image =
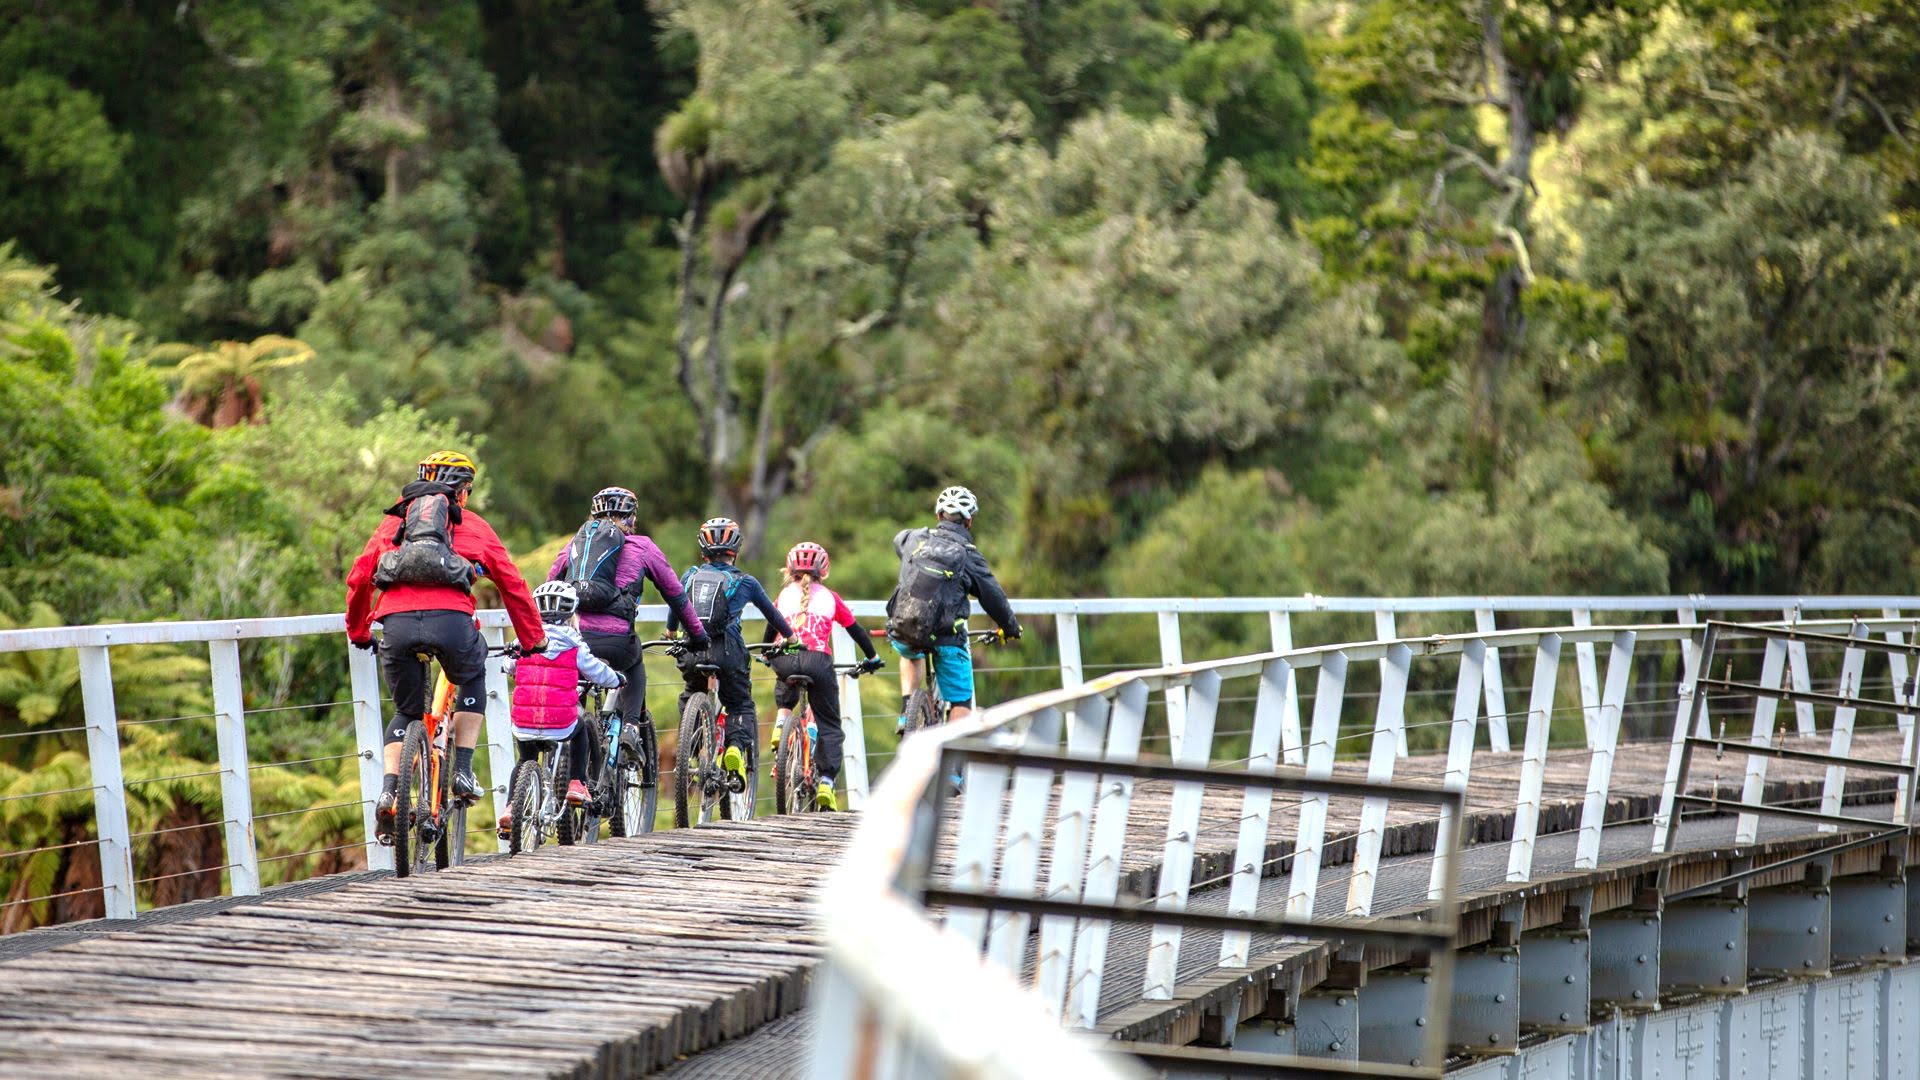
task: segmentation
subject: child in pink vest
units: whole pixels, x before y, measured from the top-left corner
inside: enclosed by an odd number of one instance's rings
[[[595,656],[581,638],[575,618],[579,598],[572,584],[562,581],[547,581],[532,592],[546,632],[546,647],[541,653],[522,656],[515,663],[511,718],[520,761],[536,759],[544,743],[567,742],[570,778],[566,798],[570,805],[582,805],[591,799],[585,783],[591,752],[591,735],[581,720],[579,681],[583,678],[597,686],[615,690],[625,685],[625,678]],[[513,800],[511,791],[498,824],[503,837],[511,829]]]
[[[778,712],[773,739],[775,749],[799,699],[800,690],[786,681],[790,675],[803,674],[811,680],[807,695],[820,734],[816,761],[819,779],[816,801],[818,809],[838,809],[833,787],[842,763],[844,738],[837,681],[833,668],[831,634],[835,625],[847,628],[854,643],[865,653],[867,670],[876,670],[880,665],[869,633],[862,629],[840,596],[822,583],[829,570],[828,552],[819,544],[804,541],[790,549],[785,564],[785,584],[775,604],[794,630],[799,651],[775,655],[771,663],[777,675],[774,696]]]

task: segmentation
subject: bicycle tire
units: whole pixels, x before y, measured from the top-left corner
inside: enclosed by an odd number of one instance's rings
[[[905,721],[902,731],[903,738],[925,728],[933,726],[934,710],[932,698],[929,692],[923,688],[916,690],[911,694],[903,708],[902,715]]]
[[[601,812],[605,804],[601,793],[610,791],[612,780],[607,774],[608,754],[606,734],[608,715],[602,714],[594,720],[589,729],[590,763],[587,773],[588,778],[589,802],[580,811],[578,839],[588,845],[596,844],[600,834],[600,826],[608,819]]]
[[[610,818],[611,833],[615,838],[642,835],[653,832],[659,793],[657,784],[646,784],[646,749],[640,733],[633,725],[623,728],[620,739],[619,764],[612,779]]]
[[[520,762],[515,769],[511,786],[511,806],[513,815],[509,836],[509,855],[528,853],[537,849],[542,838],[539,817],[543,801],[543,775],[536,759]]]
[[[701,782],[706,765],[714,753],[710,744],[712,700],[704,691],[690,696],[683,713],[678,742],[675,784],[675,827],[688,828],[698,819],[704,819],[704,793]]]
[[[773,768],[776,808],[776,814],[783,815],[794,812],[792,795],[793,743],[793,733],[790,729],[783,732],[781,740],[776,750]],[[789,725],[796,719],[789,717]]]
[[[560,809],[556,823],[556,841],[561,846],[573,846],[584,834],[582,818],[583,809],[566,803],[566,788],[562,786],[572,774],[571,750],[569,746],[562,745],[555,752],[558,763],[555,770],[556,782],[556,796],[559,801]]]
[[[752,820],[755,816],[758,780],[757,753],[759,733],[755,732],[745,751],[746,782],[744,791],[735,795],[730,791],[723,793],[719,800],[720,820]]]
[[[412,818],[414,776],[424,763],[422,757],[425,744],[425,729],[421,722],[415,721],[409,724],[403,741],[396,787],[396,799],[393,823],[393,848],[395,875],[401,878],[410,877],[413,871],[413,850],[416,840]]]
[[[455,802],[451,807],[446,824],[435,846],[436,868],[442,870],[464,864],[468,809],[464,802]]]

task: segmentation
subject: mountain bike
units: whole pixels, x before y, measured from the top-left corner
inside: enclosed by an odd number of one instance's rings
[[[770,775],[775,789],[776,811],[781,814],[809,812],[817,809],[816,796],[819,778],[815,762],[815,752],[818,745],[818,730],[813,718],[808,692],[813,680],[805,674],[794,673],[784,680],[798,691],[798,700],[781,733]],[[834,674],[856,680],[872,671],[864,663],[833,664]]]
[[[537,744],[535,756],[516,764],[509,789],[509,803],[512,816],[506,835],[509,856],[533,852],[550,836],[563,845],[570,845],[587,833],[582,807],[568,805],[565,795],[570,753],[566,741],[558,738],[522,738],[516,733],[518,745]],[[582,715],[577,723],[592,723],[589,715]],[[596,836],[598,823],[595,819],[590,832]]]
[[[659,757],[656,733],[651,714],[643,707],[638,724],[625,725],[616,709],[604,707],[605,691],[595,689],[589,714],[596,719],[593,734],[593,758],[587,783],[593,799],[582,811],[586,820],[577,835],[585,836],[589,844],[596,840],[600,821],[609,822],[613,837],[642,835],[653,832],[659,797]],[[656,648],[673,649],[681,644],[673,638],[640,643],[640,652]]]
[[[928,650],[923,659],[926,666],[920,686],[909,696],[902,709],[903,723],[900,734],[902,738],[924,728],[946,723],[951,706],[939,697],[936,659],[938,650]],[[998,629],[968,631],[965,636],[970,642],[986,645],[1000,644],[1006,640],[1004,632]],[[906,664],[922,661],[907,660]]]
[[[727,716],[718,696],[719,666],[702,657],[691,666],[706,676],[707,690],[691,694],[683,711],[677,751],[675,805],[675,824],[682,828],[719,820],[747,820],[753,817],[757,788],[757,731],[746,744],[746,782],[722,770],[718,760],[724,752]],[[763,655],[787,649],[785,645],[759,644],[745,646],[750,655]]]
[[[454,687],[436,664],[434,687],[429,706],[421,719],[410,723],[404,737],[398,773],[393,844],[396,877],[407,877],[415,872],[460,865],[464,862],[467,814],[473,800],[452,798],[451,706]],[[515,655],[515,646],[489,647],[488,655]],[[435,662],[431,654],[421,653],[416,657],[425,664]]]

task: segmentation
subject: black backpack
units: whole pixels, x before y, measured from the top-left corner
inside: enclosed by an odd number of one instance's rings
[[[406,502],[400,530],[396,536],[396,547],[382,555],[376,565],[374,584],[383,590],[404,584],[453,586],[469,592],[477,575],[473,564],[453,549],[451,535],[456,509],[449,495],[436,491],[415,496]]]
[[[731,598],[745,574],[737,569],[703,566],[696,569],[684,583],[685,592],[694,612],[700,619],[710,638],[716,639],[732,622]]]
[[[898,584],[887,606],[886,629],[890,636],[918,652],[929,651],[940,637],[950,635],[967,614],[966,593],[960,574],[966,563],[967,544],[947,530],[926,529],[909,536],[902,555]]]
[[[590,613],[606,613],[631,619],[638,612],[633,598],[618,588],[616,577],[620,557],[625,545],[626,535],[619,525],[609,519],[594,518],[584,523],[569,546],[565,581],[574,585],[579,595],[579,611]]]

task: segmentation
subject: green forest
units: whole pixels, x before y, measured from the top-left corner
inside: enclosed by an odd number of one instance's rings
[[[667,0],[67,0],[0,3],[0,627],[339,611],[346,565],[421,455],[459,447],[480,461],[476,506],[535,570],[609,483],[639,492],[642,526],[683,566],[699,520],[723,512],[745,524],[747,566],[766,578],[794,540],[824,542],[848,597],[884,597],[896,570],[888,540],[951,482],[980,494],[979,542],[1015,596],[1914,591],[1920,492],[1912,339],[1920,318],[1920,8],[1893,0]],[[85,785],[72,655],[0,655],[0,795]],[[262,851],[338,850],[280,862],[272,875],[353,863],[358,775],[350,758],[256,773],[257,811],[343,805],[262,824]],[[140,869],[219,862],[217,778],[141,787],[135,829],[160,830]],[[248,646],[249,707],[339,700],[346,673],[337,641]],[[123,717],[206,713],[204,655],[154,648],[115,654]],[[128,727],[128,776],[169,777],[213,756],[210,724]],[[353,748],[338,710],[258,729],[255,760],[319,759]],[[78,840],[92,825],[86,793],[0,804],[8,839]],[[87,860],[57,853],[0,864],[0,887],[14,900],[84,887]],[[63,916],[39,901],[0,909],[0,931]],[[1109,653],[1152,652],[1145,626],[1112,632]],[[206,875],[180,872],[155,888],[206,889]],[[1202,628],[1222,649],[1253,628]]]

